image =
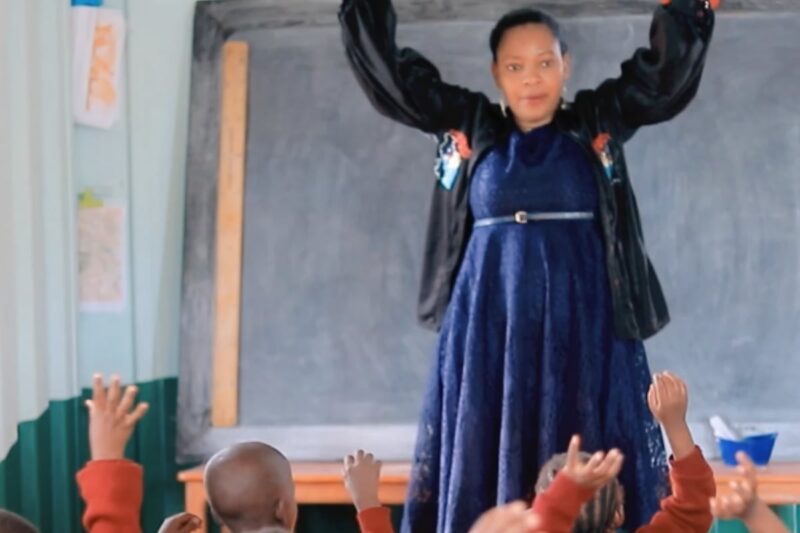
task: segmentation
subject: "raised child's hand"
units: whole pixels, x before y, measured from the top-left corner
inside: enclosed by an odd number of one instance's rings
[[[353,500],[355,507],[359,512],[372,507],[377,507],[381,506],[378,496],[380,473],[382,462],[376,461],[372,453],[366,453],[362,450],[358,450],[355,454],[344,457],[344,479],[345,485]]]
[[[662,372],[654,375],[647,397],[649,407],[656,420],[664,426],[666,430],[685,424],[686,415],[688,407],[688,394],[686,384],[678,377],[668,372]]]
[[[85,401],[89,412],[89,437],[92,460],[105,460],[122,459],[127,442],[132,434],[137,423],[144,415],[148,408],[147,403],[139,403],[134,407],[135,398],[138,391],[137,387],[133,385],[126,387],[123,394],[119,376],[113,376],[108,390],[105,389],[102,375],[98,374],[93,377],[93,392],[92,399]]]
[[[738,464],[737,470],[741,476],[739,480],[729,483],[733,493],[729,495],[716,497],[711,499],[711,509],[714,516],[721,519],[738,519],[745,520],[752,510],[757,500],[757,487],[756,470],[754,465],[746,453],[739,451],[736,456]]]
[[[593,454],[586,463],[581,459],[580,448],[580,436],[572,436],[568,449],[566,463],[563,469],[563,473],[579,485],[588,488],[599,489],[617,477],[622,467],[624,456],[619,450],[613,449],[607,453],[599,452]]]

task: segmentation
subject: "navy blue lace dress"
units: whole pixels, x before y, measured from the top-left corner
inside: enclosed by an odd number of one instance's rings
[[[539,467],[554,454],[564,452],[571,434],[582,434],[585,451],[620,447],[627,458],[621,480],[626,490],[627,525],[635,526],[650,519],[666,481],[666,461],[660,431],[646,406],[646,392],[651,379],[642,342],[615,338],[601,232],[594,219],[493,225],[473,229],[440,335],[424,403],[402,531],[466,533],[480,513],[502,502],[531,498]],[[515,131],[482,159],[475,171],[470,192],[471,209],[475,219],[509,215],[521,210],[535,212],[595,211],[598,202],[593,173],[583,148],[550,124],[527,133]]]

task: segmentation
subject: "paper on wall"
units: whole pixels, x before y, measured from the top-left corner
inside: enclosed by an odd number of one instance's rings
[[[117,10],[84,6],[72,7],[73,43],[73,116],[76,123],[105,129],[109,129],[117,120],[121,103],[121,80],[125,35],[125,22],[122,14]]]

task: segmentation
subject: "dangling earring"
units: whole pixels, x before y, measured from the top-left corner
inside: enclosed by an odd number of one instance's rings
[[[565,84],[562,89],[562,95],[561,100],[560,107],[562,110],[566,109],[570,106],[569,105],[567,101],[567,88]]]
[[[502,115],[507,118],[507,114],[506,105],[503,97],[500,97],[499,103]]]

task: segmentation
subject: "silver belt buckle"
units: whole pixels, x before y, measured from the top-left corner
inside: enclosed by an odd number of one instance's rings
[[[514,214],[514,221],[519,224],[525,224],[529,221],[528,213],[524,211],[519,211]]]

